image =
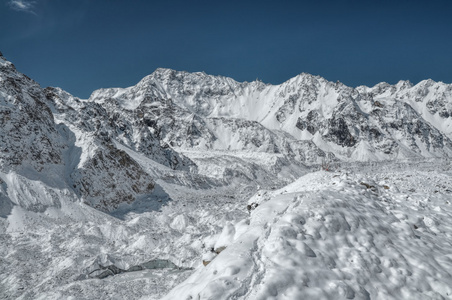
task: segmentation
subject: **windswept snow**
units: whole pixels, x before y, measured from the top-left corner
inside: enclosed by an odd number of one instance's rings
[[[225,239],[222,234],[218,238],[226,248],[204,268],[200,268],[189,278],[169,293],[164,299],[402,299],[440,299],[452,297],[452,258],[449,251],[452,244],[452,216],[451,191],[444,193],[432,193],[438,180],[450,179],[449,175],[433,172],[388,172],[365,174],[352,174],[345,171],[330,173],[321,171],[306,175],[284,188],[274,191],[259,191],[248,203],[259,203],[247,219],[234,226],[225,227],[228,232],[236,232],[235,236]]]

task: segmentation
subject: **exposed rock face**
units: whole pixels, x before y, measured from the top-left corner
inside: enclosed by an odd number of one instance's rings
[[[0,56],[0,171],[4,173],[15,172],[30,179],[46,180],[47,184],[61,188],[67,187],[74,190],[85,203],[102,210],[107,211],[113,209],[123,202],[131,203],[139,195],[151,192],[154,186],[153,179],[134,161],[124,152],[115,148],[108,138],[102,139],[98,136],[89,136],[90,131],[95,129],[95,123],[81,122],[77,119],[78,113],[71,114],[68,123],[72,128],[61,124],[48,105],[52,89],[43,90],[37,83],[17,71],[11,63]],[[21,195],[14,195],[14,204],[35,211],[44,211],[48,206],[59,206],[58,194],[47,199],[36,199],[35,203],[21,203]],[[88,141],[88,149],[81,149],[76,145],[77,141],[74,135],[80,137],[84,136]],[[106,111],[99,106],[88,113],[95,115]],[[7,206],[2,204],[2,211],[10,210],[9,206],[10,200],[5,196],[1,196],[8,201]],[[48,190],[47,194],[51,195],[52,190],[42,186]],[[32,188],[28,189],[24,192],[33,193]],[[72,126],[71,121],[75,123],[78,127]]]
[[[0,56],[0,170],[7,172],[10,169],[18,170],[22,167],[32,168],[36,171],[40,171],[49,165],[60,165],[65,163],[62,160],[62,152],[68,147],[60,135],[53,120],[53,115],[49,108],[42,101],[44,95],[38,84],[24,75],[17,72],[13,65]]]
[[[163,107],[164,112],[159,111],[159,107],[154,104],[148,110],[149,104],[153,103],[150,98],[143,100],[138,107],[131,109],[124,109],[113,99],[108,99],[100,103],[89,101],[85,101],[78,99],[58,88],[46,88],[46,95],[50,106],[54,107],[58,119],[69,126],[90,134],[97,139],[108,142],[113,139],[136,151],[144,154],[154,160],[173,169],[188,169],[195,166],[192,162],[169,147],[167,143],[160,139],[161,132],[157,121],[167,121],[158,119],[160,115],[166,116],[170,119],[166,122],[173,125],[175,116],[171,107]]]
[[[130,203],[134,201],[137,195],[151,193],[154,187],[153,179],[133,160],[123,151],[117,149],[111,145],[107,144],[101,146],[91,158],[84,162],[82,166],[74,171],[71,175],[75,188],[83,198],[85,203],[100,210],[111,210],[116,208],[123,202]]]

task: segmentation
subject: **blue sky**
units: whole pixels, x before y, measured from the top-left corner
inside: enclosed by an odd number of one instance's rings
[[[382,81],[393,83],[405,78],[415,83],[427,78],[452,83],[452,1],[355,1],[351,0],[323,1],[234,1],[183,1],[55,0],[0,0],[0,51],[21,71],[45,86],[58,86],[81,98],[87,98],[94,89],[105,87],[125,87],[133,85],[159,67],[190,71],[204,71],[209,74],[229,76],[239,81],[251,81],[258,78],[267,83],[279,84],[302,72],[320,75],[331,81],[339,80],[350,86],[373,85]]]

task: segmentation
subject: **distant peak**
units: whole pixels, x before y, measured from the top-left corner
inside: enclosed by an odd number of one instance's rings
[[[292,83],[301,84],[326,84],[330,82],[326,79],[318,75],[314,75],[309,73],[303,72],[293,77],[287,81],[285,82],[287,83],[294,84]]]
[[[174,70],[169,68],[160,68],[162,67],[158,68],[152,73],[173,73],[178,72]]]
[[[144,80],[148,79],[165,78],[174,79],[174,77],[184,77],[192,75],[198,75],[207,76],[207,74],[203,72],[196,72],[192,73],[185,71],[178,71],[173,69],[167,68],[157,68],[154,72],[142,79]]]
[[[414,86],[413,85],[409,80],[401,80],[395,85],[398,87],[402,89],[410,88]]]
[[[420,81],[418,85],[432,85],[436,83],[435,81],[429,78],[430,79],[422,80],[421,83]]]
[[[373,86],[375,87],[372,88],[382,88],[389,87],[392,85],[387,82],[383,82],[385,81],[381,82],[380,82]]]
[[[310,79],[315,78],[320,76],[316,76],[309,73],[303,72],[299,74],[295,77],[298,78],[306,78]]]
[[[207,72],[201,71],[196,72],[180,71],[168,68],[158,68],[150,75],[176,75],[174,74],[188,76],[188,75],[207,76],[211,76],[206,73]]]

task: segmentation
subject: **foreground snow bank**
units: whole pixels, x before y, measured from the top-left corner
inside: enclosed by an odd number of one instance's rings
[[[275,191],[259,192],[249,202],[259,204],[250,214],[249,219],[237,223],[235,230],[228,228],[228,232],[235,232],[234,238],[229,238],[230,244],[205,267],[200,267],[192,276],[169,293],[164,299],[391,299],[440,299],[452,297],[452,258],[450,250],[452,242],[452,210],[449,200],[450,194],[416,193],[413,188],[409,194],[391,184],[391,182],[402,182],[404,175],[399,174],[392,178],[381,178],[382,174],[366,178],[346,174],[318,172],[306,175],[283,189]],[[408,177],[409,185],[422,184]]]

